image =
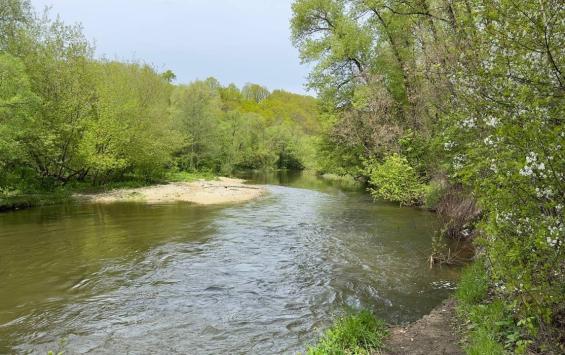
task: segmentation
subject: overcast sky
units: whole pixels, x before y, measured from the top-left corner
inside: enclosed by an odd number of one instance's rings
[[[51,6],[51,16],[59,14],[66,23],[82,23],[87,38],[95,40],[97,56],[113,59],[134,59],[153,64],[159,70],[172,69],[178,76],[177,82],[188,82],[213,76],[225,84],[233,82],[240,86],[248,82],[260,83],[271,89],[279,88],[300,93],[306,92],[303,86],[308,67],[300,65],[297,50],[291,46],[289,26],[291,0],[32,0],[33,7],[41,11],[46,6]]]

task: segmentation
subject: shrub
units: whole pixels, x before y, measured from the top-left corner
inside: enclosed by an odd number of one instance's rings
[[[475,224],[479,219],[482,212],[472,194],[467,191],[460,185],[452,185],[444,190],[436,205],[436,211],[442,223],[443,227],[442,234],[452,239],[472,239],[475,233]]]
[[[365,162],[366,171],[369,176],[369,182],[372,187],[369,190],[375,199],[383,199],[400,203],[400,205],[415,205],[421,203],[424,195],[425,186],[421,181],[415,170],[411,167],[406,158],[397,154],[393,154],[385,158],[384,162],[380,163],[374,160]]]
[[[425,207],[431,210],[435,211],[437,208],[445,191],[445,187],[440,182],[432,180],[430,183],[425,186],[424,191],[423,203]]]
[[[316,346],[308,348],[307,354],[311,355],[342,354],[369,354],[373,351],[378,349],[382,346],[382,342],[387,333],[384,322],[375,318],[371,312],[364,310],[357,314],[351,315],[338,319],[332,327],[327,330]]]

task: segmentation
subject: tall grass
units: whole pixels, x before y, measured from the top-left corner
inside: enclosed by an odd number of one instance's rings
[[[466,342],[464,349],[468,355],[492,355],[507,354],[509,349],[519,350],[514,341],[518,338],[519,332],[508,306],[501,299],[492,299],[489,295],[489,277],[485,266],[482,260],[478,260],[464,269],[455,296],[458,302],[457,312],[467,328]]]
[[[343,317],[338,319],[332,327],[328,329],[315,346],[310,347],[306,350],[308,355],[323,355],[330,354],[334,355],[349,354],[361,355],[370,354],[374,351],[382,347],[383,339],[387,333],[385,323],[377,318],[370,312],[365,310],[358,313]]]

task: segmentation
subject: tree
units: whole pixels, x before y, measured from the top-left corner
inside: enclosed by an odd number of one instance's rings
[[[0,2],[0,51],[6,51],[12,49],[16,45],[17,39],[21,33],[32,24],[32,12],[30,2],[27,0],[4,0]]]
[[[21,176],[15,173],[21,173],[29,164],[29,157],[26,153],[25,146],[26,142],[31,136],[30,127],[35,119],[40,102],[38,97],[33,94],[29,80],[25,72],[25,67],[21,61],[7,54],[0,54],[0,190],[11,188],[21,184]]]
[[[252,101],[259,103],[267,98],[270,94],[269,90],[261,85],[248,83],[242,88],[241,93],[244,99]]]
[[[78,149],[82,135],[88,121],[94,117],[95,92],[92,68],[90,64],[92,59],[92,49],[77,26],[67,26],[59,21],[46,20],[35,25],[28,36],[35,44],[26,48],[20,48],[18,53],[26,67],[33,92],[40,97],[42,103],[38,115],[31,128],[35,136],[26,146],[27,152],[32,158],[32,164],[44,181],[51,180],[64,183],[84,173],[84,163]]]
[[[128,64],[116,62],[103,62],[94,64],[96,68],[96,118],[89,123],[83,137],[80,147],[81,154],[85,157],[85,168],[95,181],[103,181],[128,172],[149,178],[160,175],[171,159],[171,153],[181,145],[179,135],[173,131],[172,121],[167,112],[171,88],[151,67],[134,63]]]
[[[217,90],[211,88],[210,82],[202,81],[196,81],[187,86],[180,86],[175,89],[172,95],[171,102],[171,112],[176,126],[184,136],[185,144],[184,148],[177,153],[182,168],[186,169],[197,170],[203,168],[214,169],[215,165],[213,158],[216,154],[215,152],[218,147],[215,143],[214,137],[217,131],[220,117],[222,114],[220,96]]]
[[[168,83],[172,83],[177,78],[176,74],[173,71],[169,70],[164,71],[161,75]]]

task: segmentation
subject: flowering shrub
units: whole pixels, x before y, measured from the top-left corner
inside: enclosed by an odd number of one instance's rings
[[[496,297],[504,301],[510,307],[524,339],[538,339],[537,347],[544,352],[555,345],[555,339],[563,335],[540,333],[560,331],[556,325],[565,314],[565,259],[563,253],[565,240],[564,207],[565,192],[564,177],[565,167],[564,144],[565,128],[563,122],[565,112],[563,75],[551,62],[550,54],[563,58],[563,47],[555,49],[555,53],[548,53],[548,46],[539,41],[541,28],[548,25],[549,11],[535,3],[526,3],[530,8],[521,15],[507,15],[512,4],[504,2],[486,2],[484,6],[476,8],[473,14],[478,26],[485,30],[476,34],[476,42],[469,52],[462,54],[462,59],[451,80],[457,93],[453,111],[444,117],[443,150],[448,158],[451,177],[472,187],[485,216],[480,225],[481,236],[477,242],[483,246]],[[565,25],[562,21],[552,30],[563,35]]]

